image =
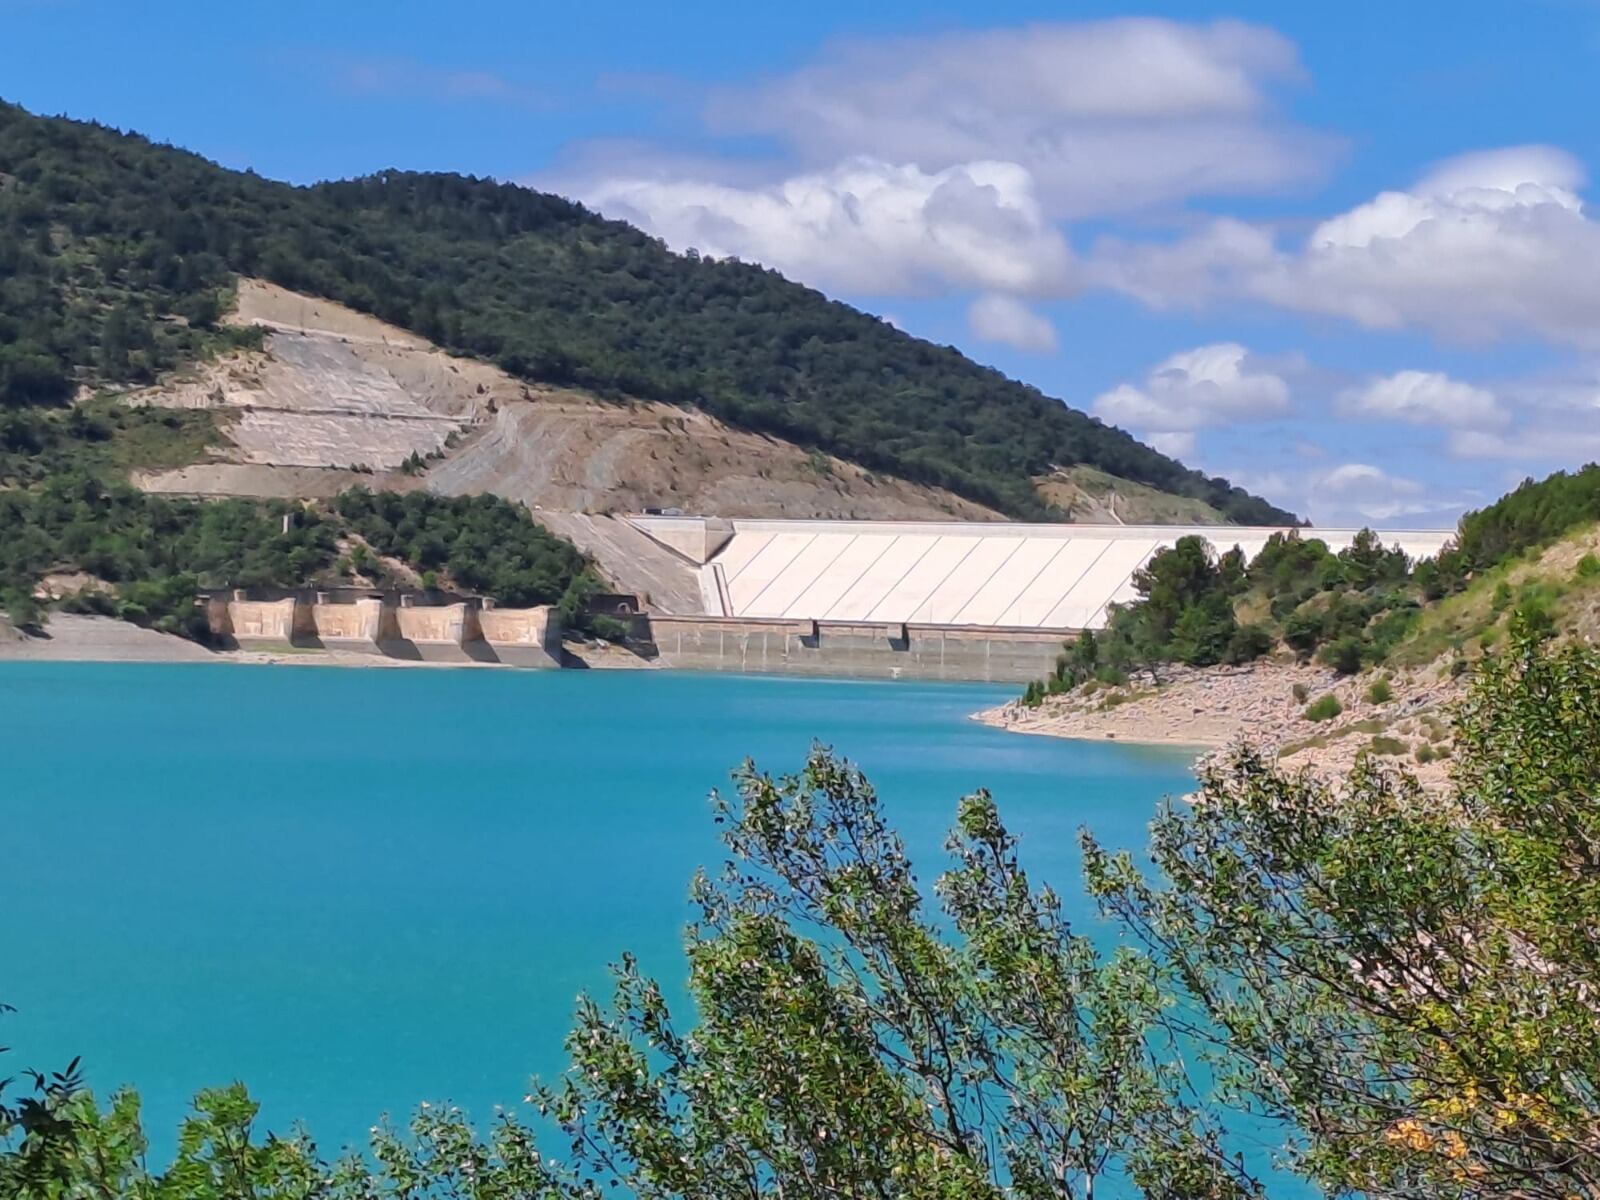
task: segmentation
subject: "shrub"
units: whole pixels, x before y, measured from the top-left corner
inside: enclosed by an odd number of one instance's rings
[[[1301,610],[1293,613],[1285,620],[1283,636],[1286,643],[1297,652],[1302,661],[1309,658],[1322,638],[1323,630],[1323,619],[1320,613]]]
[[[1292,694],[1294,699],[1297,703],[1304,704],[1307,700],[1309,696],[1309,686],[1303,682],[1296,682],[1292,688]]]
[[[1351,675],[1360,671],[1363,662],[1365,647],[1360,637],[1352,634],[1346,634],[1323,648],[1318,655],[1319,660],[1331,667],[1341,675]]]
[[[1407,744],[1399,738],[1386,735],[1381,735],[1371,739],[1366,749],[1373,754],[1383,756],[1400,756],[1406,753]]]
[[[1585,554],[1577,563],[1575,573],[1576,578],[1582,580],[1600,576],[1600,557],[1591,552]]]
[[[606,614],[594,614],[589,621],[590,630],[596,637],[608,642],[619,644],[627,643],[631,635],[631,628],[626,622]]]
[[[1309,721],[1318,722],[1330,720],[1340,715],[1343,711],[1343,706],[1336,695],[1330,693],[1322,696],[1308,706],[1304,711],[1304,718]]]
[[[45,611],[35,599],[29,587],[12,587],[0,592],[0,612],[8,616],[11,623],[20,630],[37,629],[45,618]]]
[[[1513,615],[1513,620],[1529,633],[1538,637],[1545,636],[1553,632],[1555,625],[1555,618],[1551,610],[1549,602],[1541,592],[1525,592]]]
[[[1367,701],[1372,704],[1384,704],[1389,702],[1393,697],[1391,684],[1387,678],[1380,677],[1373,682],[1367,690],[1366,695]]]
[[[1267,653],[1272,648],[1273,639],[1266,629],[1257,623],[1237,626],[1229,640],[1224,658],[1229,664],[1239,664],[1252,661]]]
[[[1432,745],[1426,742],[1422,742],[1414,749],[1413,756],[1416,762],[1420,764],[1427,764],[1433,762],[1438,757]]]

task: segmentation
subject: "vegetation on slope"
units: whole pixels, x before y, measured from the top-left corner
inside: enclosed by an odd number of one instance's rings
[[[1235,522],[1287,523],[1292,516],[1217,479],[1208,479],[1129,437],[1030,388],[756,266],[674,254],[643,233],[554,196],[474,178],[389,172],[359,180],[297,188],[230,171],[190,154],[93,125],[36,116],[0,103],[0,406],[62,403],[81,382],[135,383],[207,345],[235,274],[246,273],[351,305],[531,380],[704,408],[731,423],[772,434],[1023,516],[1046,515],[1032,478],[1080,463],[1210,505]]]
[[[209,410],[133,407],[102,394],[63,408],[0,408],[0,487],[28,486],[53,476],[81,472],[108,481],[126,481],[131,470],[185,466],[202,458],[208,448],[220,442],[217,415]]]
[[[45,617],[33,594],[45,574],[81,571],[107,587],[86,589],[70,602],[74,606],[204,642],[209,630],[194,601],[200,587],[292,587],[349,582],[355,574],[381,573],[380,564],[341,557],[340,542],[355,533],[381,554],[401,560],[432,585],[444,580],[515,606],[557,604],[567,628],[589,628],[586,601],[602,584],[577,548],[538,526],[521,507],[494,497],[446,498],[424,493],[374,495],[359,489],[341,494],[327,510],[288,502],[190,501],[147,495],[126,485],[77,473],[52,476],[34,489],[0,490],[0,605],[18,625],[34,625]]]
[[[359,488],[344,492],[333,501],[333,512],[380,554],[396,557],[421,574],[425,586],[447,577],[455,586],[486,595],[512,607],[559,604],[568,623],[578,625],[586,598],[602,586],[586,558],[572,545],[535,523],[521,506],[494,496],[444,497],[425,492],[376,493]]]
[[[1513,569],[1574,529],[1600,520],[1600,465],[1592,464],[1574,473],[1559,472],[1540,482],[1527,481],[1494,504],[1463,516],[1453,541],[1434,559],[1413,563],[1397,549],[1385,549],[1371,530],[1363,530],[1350,546],[1334,554],[1320,539],[1297,533],[1273,535],[1249,564],[1236,549],[1217,558],[1202,539],[1190,536],[1154,556],[1133,578],[1140,600],[1113,609],[1102,634],[1088,632],[1066,647],[1050,679],[1030,684],[1023,698],[1029,705],[1092,680],[1120,683],[1130,672],[1172,662],[1201,666],[1252,661],[1281,647],[1306,660],[1314,657],[1345,675],[1388,662],[1418,666],[1452,650],[1460,654],[1470,638],[1484,638],[1505,617],[1544,630],[1555,624],[1557,604],[1571,588],[1585,589],[1600,572],[1579,566],[1563,578]]]
[[[1094,467],[1078,465],[1062,468],[1034,481],[1037,489],[1046,502],[1069,514],[1075,521],[1099,523],[1182,525],[1203,525],[1226,524],[1227,519],[1203,500],[1177,495],[1116,477]]]
[[[1600,952],[1595,862],[1600,859],[1600,653],[1524,638],[1483,668],[1459,717],[1456,785],[1447,797],[1423,799],[1405,775],[1362,765],[1337,790],[1244,753],[1202,775],[1203,802],[1165,806],[1151,829],[1154,870],[1083,835],[1088,889],[1126,936],[1109,956],[1064,921],[1056,894],[1028,878],[993,800],[982,791],[960,802],[934,911],[866,779],[819,749],[794,779],[741,770],[736,795],[715,802],[731,860],[722,874],[697,878],[687,952],[693,1025],[681,1025],[657,985],[623,956],[611,1004],[581,999],[566,1075],[532,1094],[566,1154],[541,1153],[537,1129],[505,1114],[480,1136],[456,1109],[421,1107],[407,1133],[375,1126],[370,1155],[328,1164],[305,1135],[254,1137],[255,1108],[239,1085],[200,1096],[169,1170],[148,1166],[136,1095],[123,1090],[102,1109],[71,1067],[0,1111],[0,1191],[9,1196],[295,1197],[304,1200],[526,1196],[573,1200],[609,1195],[761,1199],[791,1196],[1044,1200],[1127,1192],[1164,1200],[1228,1200],[1265,1194],[1240,1152],[1259,1149],[1264,1128],[1223,1119],[1236,1104],[1270,1124],[1283,1165],[1323,1192],[1385,1200],[1512,1197],[1557,1200],[1600,1193]]]

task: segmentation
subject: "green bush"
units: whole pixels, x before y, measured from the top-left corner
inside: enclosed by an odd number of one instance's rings
[[[34,597],[31,588],[26,586],[12,586],[0,591],[0,615],[6,616],[12,625],[21,630],[35,630],[42,624],[46,616],[45,610]]]
[[[588,619],[589,631],[597,638],[619,645],[627,642],[631,635],[631,628],[628,623],[606,614],[595,614]]]
[[[1366,695],[1367,701],[1372,704],[1387,704],[1393,697],[1391,684],[1387,678],[1380,677],[1373,682],[1367,690]]]
[[[1366,647],[1360,637],[1352,634],[1347,634],[1322,648],[1318,655],[1319,661],[1331,667],[1341,675],[1353,675],[1361,670]]]
[[[1600,557],[1591,552],[1585,554],[1577,563],[1575,573],[1576,579],[1583,580],[1600,576]]]
[[[1404,755],[1407,750],[1407,744],[1399,738],[1386,735],[1381,735],[1371,739],[1367,745],[1366,749],[1375,755],[1395,757]]]
[[[1425,765],[1434,761],[1437,757],[1434,747],[1430,743],[1422,742],[1414,749],[1413,756],[1417,763]]]
[[[1320,722],[1331,720],[1342,714],[1343,706],[1336,695],[1329,693],[1320,697],[1304,710],[1304,718],[1309,721]]]
[[[1229,640],[1224,658],[1226,662],[1236,665],[1255,660],[1271,650],[1274,641],[1269,631],[1259,624],[1238,625]]]

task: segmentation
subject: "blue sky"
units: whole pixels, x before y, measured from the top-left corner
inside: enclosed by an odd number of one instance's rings
[[[560,191],[649,228],[675,245],[762,261],[1106,417],[1205,469],[1228,475],[1319,521],[1437,526],[1522,478],[1600,458],[1600,223],[1587,204],[1600,160],[1600,4],[1587,0],[1234,5],[978,2],[770,5],[715,3],[219,5],[0,0],[0,95],[29,107],[126,126],[270,176],[305,182],[393,166],[483,173]]]

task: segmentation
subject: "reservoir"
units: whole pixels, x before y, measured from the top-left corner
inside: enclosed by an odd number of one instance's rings
[[[607,965],[628,949],[678,997],[685,977],[681,945],[691,873],[724,862],[706,798],[746,756],[773,774],[799,769],[814,739],[834,746],[871,776],[929,888],[945,864],[941,846],[963,793],[991,788],[1036,881],[1052,882],[1077,920],[1096,920],[1079,884],[1076,830],[1087,824],[1111,846],[1140,846],[1160,800],[1192,786],[1186,753],[1008,734],[965,719],[1015,692],[1012,687],[814,680],[682,673],[0,663],[0,848],[7,919],[0,926],[0,1000],[19,1010],[0,1019],[0,1077],[82,1056],[88,1081],[102,1098],[124,1082],[141,1091],[154,1160],[170,1154],[174,1126],[196,1090],[241,1079],[263,1105],[262,1132],[302,1120],[326,1154],[358,1141],[383,1113],[403,1121],[419,1101],[459,1103],[483,1126],[497,1105],[518,1106],[532,1074],[557,1075],[577,993],[609,993]]]

